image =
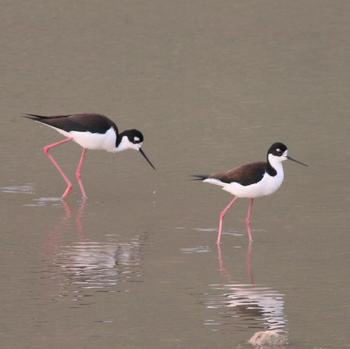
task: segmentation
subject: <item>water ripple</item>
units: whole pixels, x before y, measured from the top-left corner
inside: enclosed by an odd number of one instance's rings
[[[207,308],[219,310],[218,315],[220,320],[215,320],[215,324],[235,326],[233,327],[243,329],[249,328],[271,330],[285,330],[287,323],[286,317],[284,311],[284,295],[269,287],[261,285],[243,284],[229,284],[223,285],[213,284],[209,286],[210,290],[205,302]],[[208,324],[213,325],[212,322]]]
[[[137,241],[133,241],[129,243],[105,242],[99,242],[81,241],[68,245],[64,245],[56,255],[52,264],[60,270],[68,284],[79,289],[106,289],[116,285],[119,281],[130,281],[138,279],[142,277],[141,262],[141,244]]]
[[[209,253],[210,251],[210,250],[209,246],[194,246],[196,247],[181,248],[181,252],[185,254],[202,253]]]
[[[26,184],[28,185],[17,185],[0,187],[0,191],[4,193],[19,194],[34,194],[34,189],[32,185],[30,184]]]

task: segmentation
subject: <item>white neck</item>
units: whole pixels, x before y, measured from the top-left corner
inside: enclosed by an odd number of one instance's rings
[[[278,156],[272,155],[274,154],[269,154],[268,157],[269,162],[272,167],[276,170],[278,174],[283,174],[283,167],[282,162],[285,161],[285,158]]]

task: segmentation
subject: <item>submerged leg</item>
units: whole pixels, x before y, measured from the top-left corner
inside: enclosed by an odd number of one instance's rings
[[[82,195],[85,200],[87,197],[83,184],[81,178],[81,171],[86,157],[87,149],[84,148],[82,152],[80,160],[75,173],[80,189]]]
[[[246,221],[246,227],[250,243],[252,240],[253,242],[252,225],[252,217],[253,209],[254,199],[252,198],[250,199],[249,200],[249,204],[247,212]]]
[[[57,162],[49,152],[51,148],[53,148],[65,143],[66,143],[72,140],[72,138],[67,138],[61,141],[54,143],[48,145],[43,148],[44,153],[47,155],[50,160],[54,165],[60,174],[63,178],[67,185],[66,189],[62,196],[62,198],[66,198],[72,190],[72,184],[68,177],[65,174]]]
[[[223,221],[224,217],[228,211],[234,204],[238,199],[238,197],[234,197],[224,209],[220,214],[219,219],[219,224],[217,240],[217,244],[220,244],[222,232]]]

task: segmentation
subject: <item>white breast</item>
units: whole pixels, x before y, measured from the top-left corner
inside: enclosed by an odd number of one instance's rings
[[[56,129],[57,131],[64,135],[68,137],[72,137],[74,142],[75,142],[84,148],[89,149],[103,150],[110,151],[115,151],[116,147],[116,137],[115,130],[111,127],[106,133],[102,134],[97,133],[85,132],[72,131],[68,132]]]

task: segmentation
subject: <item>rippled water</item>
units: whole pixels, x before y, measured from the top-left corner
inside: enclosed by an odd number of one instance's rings
[[[256,285],[254,282],[254,277],[250,269],[250,274],[251,284],[228,283],[226,284],[210,284],[206,302],[207,309],[213,309],[216,320],[208,319],[205,321],[205,325],[212,326],[217,332],[220,328],[231,332],[233,328],[244,331],[248,329],[261,330],[270,330],[287,332],[287,320],[285,312],[285,306],[284,295],[271,287],[262,285]],[[221,272],[226,275],[226,271],[221,265]]]
[[[33,194],[34,192],[33,186],[31,185],[14,185],[12,186],[8,186],[0,187],[0,191],[3,193],[10,193],[15,194],[19,193],[28,194]]]
[[[84,200],[75,213],[68,203],[60,201],[60,205],[64,210],[64,214],[58,222],[53,227],[48,234],[43,246],[48,263],[46,273],[49,278],[60,284],[57,297],[70,297],[76,301],[83,297],[87,297],[89,292],[112,292],[121,291],[123,282],[143,282],[142,261],[142,250],[147,239],[147,233],[141,234],[128,238],[128,241],[119,241],[119,236],[111,233],[99,237],[99,241],[93,241],[86,231],[83,220],[87,204]],[[40,207],[44,203],[49,204],[56,200],[35,200]],[[74,233],[76,239],[67,243],[65,235]]]
[[[208,296],[207,307],[218,311],[219,320],[215,323],[218,327],[227,326],[231,329],[234,328],[246,330],[247,326],[249,328],[265,330],[285,330],[287,322],[284,312],[284,305],[283,294],[268,287],[264,286],[241,284],[216,285],[210,285],[210,291],[213,293]],[[206,324],[214,325],[207,320]]]

